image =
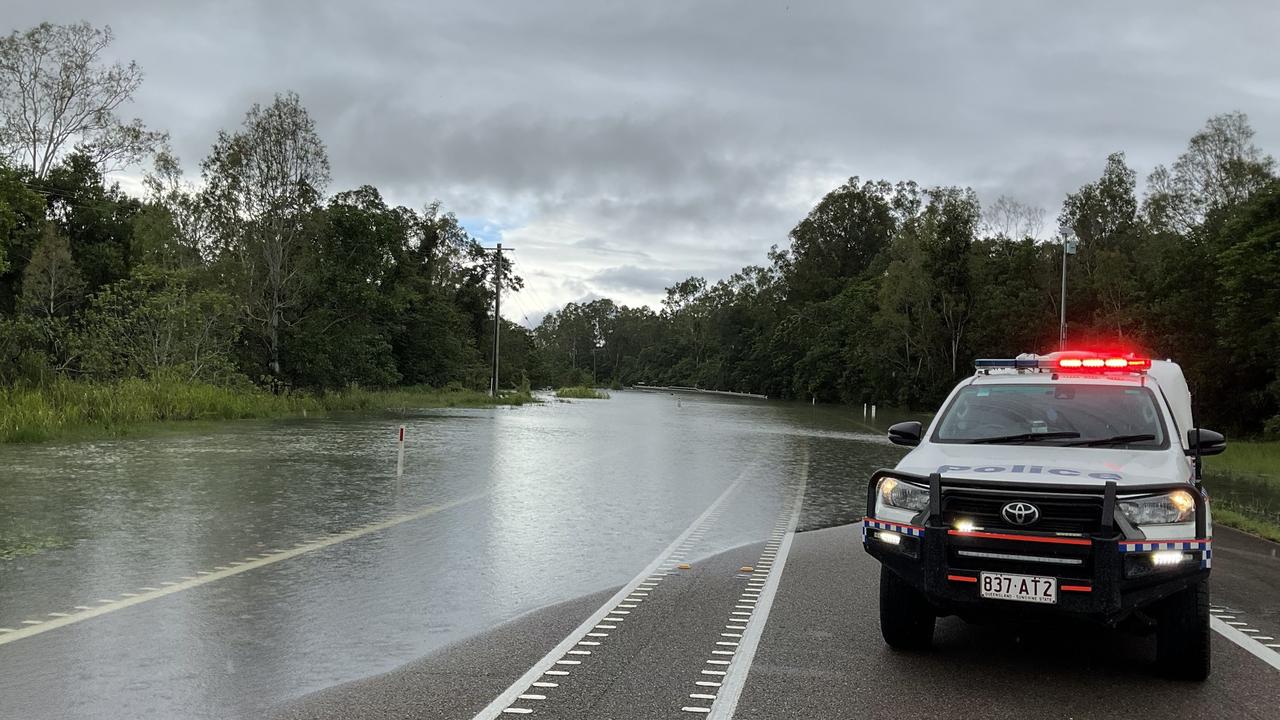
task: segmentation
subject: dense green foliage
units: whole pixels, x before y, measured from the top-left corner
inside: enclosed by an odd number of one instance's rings
[[[824,401],[933,407],[979,356],[998,357],[1057,349],[1062,244],[1035,237],[1040,213],[1003,198],[984,211],[972,190],[949,187],[922,189],[912,183],[867,182],[854,178],[827,194],[791,232],[789,247],[773,249],[765,266],[752,266],[714,285],[693,277],[669,288],[661,309],[620,307],[606,298],[568,306],[546,317],[535,333],[539,364],[530,373],[536,382],[556,384],[637,383],[695,386]],[[1214,117],[1170,169],[1156,168],[1140,200],[1135,175],[1119,152],[1108,157],[1099,178],[1066,197],[1058,221],[1079,240],[1078,253],[1068,260],[1068,345],[1075,347],[1127,349],[1175,359],[1183,365],[1204,423],[1234,433],[1280,432],[1280,188],[1271,158],[1258,151],[1242,114]]]
[[[241,131],[218,138],[199,189],[182,181],[172,157],[159,156],[144,199],[130,197],[108,181],[87,155],[71,152],[42,179],[27,169],[0,164],[0,378],[4,386],[41,386],[68,378],[109,382],[129,378],[174,377],[229,386],[247,380],[275,390],[415,385],[485,387],[491,331],[492,260],[449,213],[432,203],[420,211],[387,205],[376,190],[368,186],[323,197],[324,151],[295,95],[278,97],[269,108],[252,108]],[[530,346],[529,335],[507,325],[504,338],[514,357]],[[262,177],[274,165],[253,155],[297,155],[280,177]],[[507,365],[502,384],[513,386],[521,379],[519,366]],[[520,287],[520,278],[506,272],[507,290]]]

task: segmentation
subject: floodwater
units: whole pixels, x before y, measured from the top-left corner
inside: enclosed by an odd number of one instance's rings
[[[605,401],[548,402],[517,408],[429,411],[395,416],[232,423],[182,434],[76,444],[0,447],[0,539],[20,538],[47,549],[0,562],[0,718],[256,717],[304,693],[388,670],[537,608],[622,584],[646,565],[731,485],[723,516],[697,550],[702,557],[765,537],[790,485],[806,482],[801,530],[852,522],[862,516],[867,477],[903,454],[883,439],[884,426],[905,416],[882,409],[876,419],[864,418],[862,409],[620,391]],[[408,428],[404,475],[396,477],[396,428]]]

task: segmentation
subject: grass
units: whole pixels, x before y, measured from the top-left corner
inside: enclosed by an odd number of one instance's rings
[[[1270,477],[1280,483],[1280,441],[1229,441],[1224,454],[1204,459],[1206,469],[1221,470],[1237,474]]]
[[[1205,459],[1205,482],[1214,501],[1213,518],[1215,522],[1280,543],[1280,441],[1235,441],[1229,443],[1224,454]]]
[[[1259,520],[1253,517],[1219,505],[1213,508],[1212,519],[1216,523],[1252,534],[1274,542],[1280,542],[1280,525],[1270,522]]]
[[[0,560],[10,560],[15,558],[37,554],[46,550],[56,549],[69,546],[70,542],[65,539],[50,536],[34,535],[13,531],[0,532]]]
[[[577,399],[610,399],[609,393],[592,387],[584,386],[561,387],[555,392],[556,398]]]
[[[476,391],[454,388],[409,387],[383,390],[357,388],[315,394],[296,392],[275,395],[250,386],[230,387],[173,379],[155,378],[102,383],[60,379],[41,387],[0,389],[0,442],[16,443],[124,435],[158,423],[288,417],[308,413],[375,412],[434,407],[479,407],[530,402],[533,397],[524,393],[505,394],[495,399]]]

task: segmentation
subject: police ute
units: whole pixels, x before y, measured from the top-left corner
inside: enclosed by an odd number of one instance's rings
[[[862,531],[863,547],[880,562],[880,622],[884,640],[893,648],[919,650],[930,646],[937,616],[955,615],[971,621],[1076,617],[1156,635],[1157,665],[1169,677],[1202,680],[1210,673],[1208,578],[1212,559],[1212,526],[1207,495],[1201,486],[1201,457],[1225,450],[1223,435],[1194,425],[1189,388],[1178,364],[1124,353],[1065,351],[976,361],[976,373],[958,384],[927,428],[914,421],[895,424],[888,431],[890,442],[914,448],[893,469],[878,470],[870,480]]]

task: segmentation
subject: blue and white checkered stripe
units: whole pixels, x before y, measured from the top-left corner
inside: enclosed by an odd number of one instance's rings
[[[924,532],[924,528],[897,523],[881,521],[870,518],[864,518],[862,526],[862,539],[865,545],[868,539],[868,530],[884,530],[893,532],[912,537],[922,537]]]
[[[1119,546],[1120,553],[1149,552],[1169,550],[1194,551],[1202,551],[1201,560],[1201,569],[1211,568],[1212,562],[1212,556],[1211,541],[1184,540],[1182,541],[1154,542],[1122,542]]]
[[[1136,552],[1147,552],[1167,550],[1183,550],[1188,551],[1209,550],[1212,541],[1204,541],[1187,540],[1181,541],[1162,542],[1158,541],[1150,542],[1121,542],[1119,548],[1121,553]]]

